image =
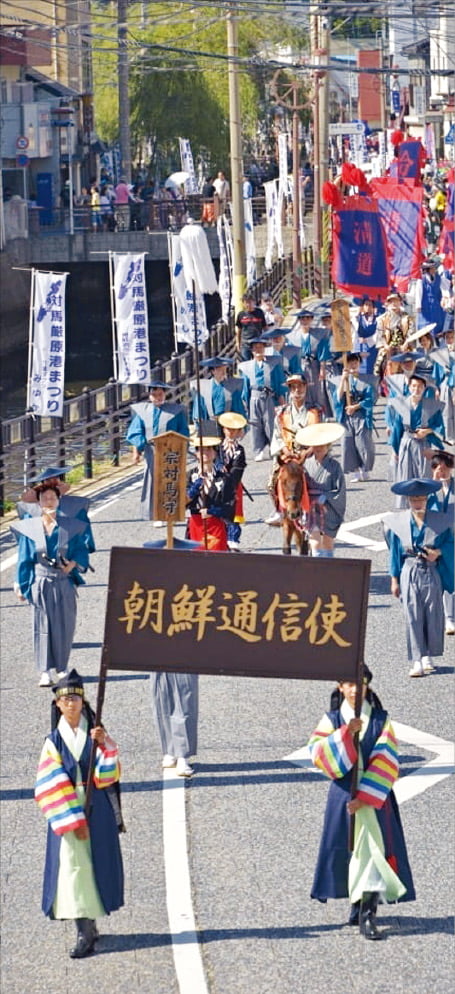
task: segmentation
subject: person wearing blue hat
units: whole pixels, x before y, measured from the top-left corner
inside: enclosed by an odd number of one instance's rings
[[[454,454],[450,452],[435,450],[431,459],[431,464],[433,479],[441,483],[441,489],[430,495],[428,502],[428,509],[450,513],[453,522],[455,507],[454,466]],[[445,621],[445,635],[455,635],[455,594],[444,591],[443,597]]]
[[[352,473],[351,482],[367,481],[375,461],[375,446],[373,436],[373,411],[375,400],[374,390],[371,384],[362,381],[359,375],[361,358],[360,353],[351,352],[346,355],[345,367],[341,376],[331,379],[329,383],[336,420],[345,427],[345,433],[341,440],[341,464],[344,474]]]
[[[417,317],[417,325],[432,323],[436,326],[435,330],[440,331],[444,328],[445,314],[442,304],[442,297],[441,276],[438,270],[438,262],[431,259],[425,262],[422,267],[422,274],[421,279],[416,281],[416,289],[415,298]]]
[[[143,455],[145,464],[140,503],[140,515],[143,520],[151,520],[153,505],[153,472],[154,458],[152,442],[153,438],[168,431],[173,431],[185,436],[189,437],[189,428],[185,410],[182,404],[166,401],[166,394],[170,386],[161,382],[155,382],[150,385],[149,392],[149,400],[131,406],[133,417],[128,428],[126,438],[127,443],[134,447],[134,463],[139,463]],[[164,523],[155,520],[154,525],[158,527]]]
[[[95,920],[122,907],[124,902],[124,876],[118,833],[125,830],[121,814],[119,786],[120,770],[117,745],[102,725],[95,726],[94,713],[85,698],[83,682],[77,671],[73,669],[53,687],[55,697],[52,704],[51,732],[46,738],[40,757],[35,788],[35,799],[48,822],[47,841],[42,900],[42,911],[52,920],[75,920],[77,934],[76,944],[69,954],[72,959],[84,958],[92,953],[99,936]],[[86,788],[89,776],[92,740],[97,742],[89,813],[85,810]]]
[[[290,332],[290,329],[283,329],[279,327],[270,327],[262,336],[268,343],[265,352],[265,356],[277,356],[281,358],[284,371],[287,377],[293,374],[301,374],[301,351],[299,347],[287,343],[287,336]]]
[[[326,401],[323,388],[326,375],[326,363],[331,360],[330,337],[330,327],[316,326],[314,322],[314,314],[305,308],[296,314],[299,320],[300,339],[299,344],[301,351],[301,370],[307,382],[307,403],[311,406],[326,410]]]
[[[18,542],[18,556],[15,586],[16,597],[23,603],[29,603],[33,609],[33,636],[35,665],[40,675],[39,686],[44,687],[52,686],[52,669],[61,677],[65,674],[71,650],[76,621],[77,605],[76,587],[84,583],[81,574],[89,569],[89,554],[85,536],[86,524],[80,519],[62,514],[60,510],[60,494],[58,488],[44,483],[36,487],[39,512],[38,516],[25,517],[11,525],[11,529]]]
[[[409,379],[409,396],[397,396],[389,398],[387,406],[391,409],[386,419],[391,428],[388,443],[393,451],[392,471],[396,483],[419,477],[429,478],[431,474],[427,452],[433,448],[443,448],[444,426],[442,415],[443,404],[435,398],[428,398],[424,396],[427,384],[425,378],[413,372]],[[398,496],[397,507],[404,507],[403,499]]]
[[[437,343],[430,353],[430,357],[434,364],[434,377],[439,390],[439,399],[444,403],[443,416],[446,441],[455,443],[455,354],[454,345],[455,333],[453,329],[453,315],[452,317],[452,327],[440,333],[437,337]]]
[[[248,419],[251,426],[252,447],[255,461],[262,461],[266,455],[266,450],[272,440],[275,412],[275,408],[284,403],[286,391],[285,378],[282,361],[279,356],[265,356],[265,348],[269,341],[263,337],[253,339],[250,343],[253,353],[253,359],[239,363],[239,371],[244,381],[243,394],[243,399],[248,411]]]
[[[435,671],[433,658],[443,654],[444,634],[443,590],[454,592],[454,573],[453,558],[454,552],[453,519],[449,513],[427,509],[428,498],[441,489],[440,481],[420,477],[398,482],[392,486],[392,492],[406,499],[409,509],[385,514],[382,519],[390,554],[389,563],[392,595],[401,599],[405,619],[408,660],[411,665],[409,677],[421,677]]]
[[[360,373],[373,374],[378,351],[376,344],[377,324],[377,315],[374,302],[371,298],[366,296],[362,299],[357,315],[354,343],[354,349],[361,353]]]
[[[199,419],[206,420],[213,419],[226,412],[233,412],[245,416],[246,412],[242,397],[243,381],[241,377],[228,376],[228,372],[233,360],[217,356],[200,361],[201,368],[209,370],[212,374],[210,378],[200,378],[199,383],[200,392],[198,396],[196,379],[190,382],[191,396],[191,415],[194,423],[198,423]]]
[[[33,485],[29,487],[23,492],[20,501],[15,505],[19,518],[40,516],[41,511],[36,492],[36,487],[43,483],[52,487],[58,487],[60,495],[59,508],[60,512],[70,517],[77,517],[86,524],[86,530],[84,536],[89,554],[96,551],[95,543],[88,513],[90,502],[88,498],[67,493],[70,487],[62,478],[72,470],[71,466],[54,467],[50,466],[44,469],[35,480]]]

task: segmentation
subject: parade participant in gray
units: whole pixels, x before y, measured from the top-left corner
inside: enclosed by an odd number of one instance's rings
[[[149,400],[132,406],[133,418],[129,426],[125,440],[135,448],[135,462],[139,462],[142,453],[145,461],[145,466],[140,503],[140,512],[142,520],[151,520],[153,512],[153,471],[154,457],[152,441],[154,437],[171,430],[189,437],[189,430],[186,414],[182,404],[166,402],[166,392],[169,388],[166,383],[156,382],[150,386]],[[157,521],[156,525],[162,524]]]
[[[409,397],[397,396],[389,399],[389,405],[392,410],[392,416],[389,422],[391,429],[388,441],[394,451],[394,482],[398,483],[413,478],[430,478],[431,474],[427,451],[432,448],[443,448],[444,427],[442,417],[442,403],[434,398],[425,398],[426,380],[415,374],[410,377],[409,386],[410,393]],[[398,497],[397,507],[402,507],[407,505],[402,497]]]
[[[443,588],[451,592],[454,586],[453,563],[453,534],[452,521],[447,513],[427,510],[427,498],[441,488],[440,482],[429,479],[414,479],[392,485],[392,492],[406,497],[411,509],[384,515],[385,536],[390,552],[391,593],[396,597],[401,597],[405,618],[408,659],[412,665],[408,676],[419,677],[434,671],[433,657],[442,655],[444,646]]]
[[[162,671],[150,673],[150,691],[156,726],[163,756],[162,766],[165,770],[175,768],[177,775],[187,777],[193,775],[193,769],[188,762],[189,758],[195,755],[197,751],[198,695],[198,674]],[[177,549],[200,549],[199,543],[180,539],[174,539],[173,547]],[[167,543],[163,540],[144,544],[144,548],[164,548]]]
[[[59,488],[49,488],[43,484],[43,489],[38,491],[39,505],[42,509],[40,517],[25,518],[11,528],[19,543],[15,590],[20,600],[33,605],[33,635],[35,662],[38,671],[41,675],[40,686],[48,686],[52,684],[51,670],[55,668],[60,676],[64,676],[71,650],[76,620],[76,586],[84,582],[79,571],[86,571],[89,565],[87,546],[84,536],[86,526],[83,521],[62,515],[59,511]]]
[[[353,473],[352,482],[360,480],[368,480],[370,472],[374,465],[375,451],[373,436],[373,410],[375,398],[373,387],[359,379],[360,355],[356,353],[349,353],[346,358],[346,367],[341,375],[330,382],[330,388],[333,392],[333,401],[336,418],[346,429],[341,441],[341,463],[344,473]]]
[[[265,347],[268,340],[262,338],[249,341],[253,352],[253,359],[239,364],[239,369],[244,381],[243,399],[248,411],[251,428],[252,445],[255,461],[261,461],[265,456],[265,451],[272,439],[276,406],[283,403],[286,390],[284,373],[281,359],[277,356],[265,357]]]
[[[16,508],[19,518],[40,516],[41,510],[36,494],[36,485],[44,482],[47,486],[58,487],[60,492],[59,511],[69,517],[77,517],[86,524],[85,538],[87,545],[88,553],[94,553],[96,549],[88,513],[90,500],[86,497],[67,493],[70,487],[62,478],[72,470],[72,466],[63,466],[61,467],[47,467],[36,478],[33,486],[28,487],[21,496],[21,500],[17,503]]]
[[[311,505],[308,526],[310,537],[311,555],[332,559],[335,538],[344,518],[346,507],[346,487],[344,474],[339,462],[329,454],[331,444],[342,437],[345,429],[340,425],[327,422],[305,426],[296,433],[296,444],[311,449],[305,460],[304,468]]]

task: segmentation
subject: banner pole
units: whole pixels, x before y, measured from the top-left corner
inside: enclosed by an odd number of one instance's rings
[[[27,385],[27,399],[26,406],[27,408],[31,407],[32,400],[31,393],[31,379],[32,363],[33,349],[34,327],[34,295],[35,291],[36,271],[34,267],[31,270],[30,306],[29,315],[29,331],[28,354]]]
[[[170,292],[172,309],[174,340],[174,351],[178,353],[177,327],[176,312],[177,311],[175,296],[173,288],[173,273],[174,267],[172,245],[172,232],[167,232],[168,244],[168,255],[170,278]]]
[[[194,345],[195,365],[198,415],[197,424],[199,440],[200,462],[202,471],[203,459],[203,449],[202,420],[200,415],[201,409],[200,372],[198,336],[196,304],[196,284],[193,277],[192,282],[193,312],[194,328]],[[208,551],[208,536],[206,516],[201,514],[203,520],[204,542],[205,550]]]
[[[103,708],[108,667],[105,650],[103,649],[102,657],[100,667],[97,699],[94,722],[94,727],[99,726],[101,722],[102,708]],[[87,820],[89,815],[93,785],[93,775],[96,759],[97,742],[92,738],[91,745],[87,781],[85,803],[85,813]]]
[[[115,381],[118,382],[118,355],[117,332],[117,326],[116,311],[114,287],[114,271],[113,252],[109,250],[108,266],[109,264],[109,279],[110,291],[111,313],[112,334],[113,350],[113,373]]]

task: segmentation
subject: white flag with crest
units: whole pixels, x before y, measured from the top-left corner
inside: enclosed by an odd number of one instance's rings
[[[117,371],[118,382],[131,384],[150,383],[150,360],[148,330],[148,319],[145,276],[145,253],[136,254],[130,253],[112,253],[110,257],[112,269],[113,303],[114,309],[113,319],[116,334],[117,354],[117,366],[114,359],[114,367]]]
[[[180,235],[169,233],[168,238],[169,257],[171,280],[171,290],[174,306],[174,314],[175,340],[194,347],[195,338],[193,296],[192,291],[188,288],[184,273],[180,241]],[[195,288],[197,337],[199,348],[209,337],[207,326],[205,307],[202,294]]]
[[[33,311],[31,353],[31,364],[29,374],[27,405],[36,415],[63,417],[65,348],[65,294],[67,273],[35,272],[32,285],[32,307]]]
[[[188,139],[183,138],[179,138],[179,143],[182,171],[189,173],[189,179],[185,181],[185,189],[187,193],[194,194],[198,192],[198,186],[194,166],[194,162],[190,143]]]

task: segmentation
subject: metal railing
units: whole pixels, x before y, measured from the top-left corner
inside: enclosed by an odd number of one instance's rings
[[[93,478],[95,461],[109,460],[113,466],[118,466],[130,414],[130,405],[148,397],[147,386],[119,384],[112,379],[102,387],[94,390],[85,387],[80,395],[64,401],[63,418],[35,416],[32,412],[2,422],[0,434],[0,499],[1,511],[17,500],[22,488],[47,465],[65,466],[69,461],[74,467],[82,467],[85,479]],[[190,398],[190,382],[195,373],[194,348],[188,347],[182,352],[173,354],[168,360],[156,362],[152,368],[152,380],[167,383],[172,399],[188,407]],[[285,292],[290,300],[291,289],[292,263],[290,258],[277,261],[270,272],[265,273],[253,286],[258,302],[264,290],[270,291],[276,304],[281,301]],[[202,349],[202,358],[208,358],[215,355],[233,356],[235,351],[235,319],[232,313],[228,324],[220,321],[215,325]],[[309,294],[313,292],[314,282],[312,253],[309,249],[304,252],[303,267],[303,286]]]

